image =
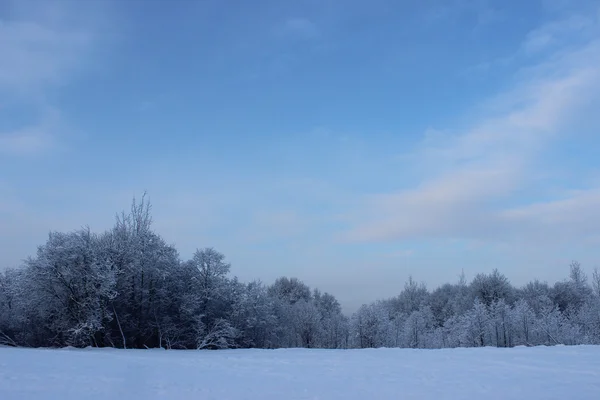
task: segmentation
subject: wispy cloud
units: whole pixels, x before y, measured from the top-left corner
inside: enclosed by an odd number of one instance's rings
[[[576,55],[578,46],[585,47],[600,37],[600,7],[587,14],[575,13],[568,9],[561,11],[566,17],[545,23],[529,32],[519,46],[514,52],[493,59],[484,61],[468,68],[466,74],[476,73],[477,74],[486,73],[493,69],[518,68],[520,63],[524,65],[538,62],[546,57],[551,60],[536,67],[543,67],[559,65],[553,58]]]
[[[552,22],[544,25],[530,32],[522,45],[522,50],[527,53],[534,53],[567,44],[574,40],[584,40],[589,38],[598,33],[598,24],[596,16],[590,16],[574,15],[566,19]]]
[[[500,213],[501,219],[514,226],[518,226],[518,231],[513,232],[521,237],[569,240],[588,240],[598,238],[598,226],[600,226],[600,213],[597,209],[600,202],[600,187],[586,190],[567,191],[563,199],[531,204],[521,207],[506,210]]]
[[[391,193],[376,194],[365,198],[364,206],[352,229],[346,233],[346,238],[355,241],[372,241],[403,240],[409,238],[456,238],[476,240],[484,237],[508,241],[515,232],[541,233],[556,232],[566,229],[578,237],[590,234],[588,221],[599,222],[600,212],[586,206],[597,200],[597,191],[570,193],[563,199],[516,207],[510,205],[531,182],[536,174],[535,162],[553,142],[554,138],[577,136],[569,127],[583,104],[600,94],[600,37],[595,36],[549,54],[544,60],[517,73],[515,88],[489,102],[486,116],[470,130],[456,134],[437,134],[435,140],[430,136],[408,160],[423,166],[428,173],[418,187]],[[553,32],[557,41],[580,30],[582,23],[561,21],[545,26],[535,31],[524,40],[524,47],[540,32]]]
[[[42,116],[39,120],[27,122],[9,131],[0,131],[0,141],[3,153],[22,154],[51,148],[57,134],[59,111],[56,104],[49,101],[48,91],[60,85],[66,84],[71,78],[85,63],[86,55],[93,43],[93,35],[91,29],[70,23],[67,16],[74,12],[71,8],[71,3],[61,2],[52,2],[52,8],[45,2],[7,2],[10,12],[10,17],[0,17],[0,95],[0,103],[4,106],[16,103],[34,113]],[[50,117],[47,110],[53,110]]]
[[[55,108],[51,108],[44,111],[38,122],[32,122],[24,127],[19,128],[11,131],[0,132],[0,154],[19,155],[31,155],[50,150],[59,146],[56,140],[56,133],[60,128],[60,113]]]
[[[50,133],[41,126],[32,126],[12,132],[4,133],[0,135],[0,153],[17,154],[31,154],[46,150],[52,146],[53,139]]]
[[[25,20],[13,21],[0,20],[0,53],[4,56],[0,57],[0,88],[21,94],[34,92],[50,84],[62,83],[67,73],[78,64],[78,58],[81,53],[89,44],[91,38],[84,32],[59,30],[45,26],[39,23]]]

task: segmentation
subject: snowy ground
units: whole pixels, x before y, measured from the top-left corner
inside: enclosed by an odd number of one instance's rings
[[[0,348],[0,400],[57,399],[170,399],[258,399],[262,400],[281,399],[474,399],[479,400],[506,399],[563,399],[573,400],[600,399],[600,347],[581,346],[573,347],[494,349],[403,350],[399,349],[349,350],[241,350],[223,351],[97,350],[44,350]]]

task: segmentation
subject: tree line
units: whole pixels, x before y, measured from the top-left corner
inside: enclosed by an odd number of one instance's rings
[[[595,269],[590,282],[578,262],[571,263],[569,278],[551,285],[536,280],[516,289],[499,271],[478,275],[469,283],[462,274],[456,283],[447,283],[430,292],[423,283],[409,279],[396,297],[364,305],[350,317],[343,314],[339,302],[333,295],[311,288],[296,278],[281,277],[269,286],[257,281],[244,283],[232,276],[224,255],[212,248],[198,249],[190,260],[183,261],[174,247],[168,244],[153,230],[150,203],[143,197],[139,202],[134,199],[130,211],[119,214],[112,229],[96,235],[87,228],[67,233],[51,232],[45,244],[20,267],[0,272],[0,345],[35,347],[88,347],[191,349],[255,348],[339,348],[399,347],[422,348],[575,344],[600,344],[600,274]]]

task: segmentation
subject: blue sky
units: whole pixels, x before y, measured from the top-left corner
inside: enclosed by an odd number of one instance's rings
[[[244,280],[260,278],[267,283],[282,275],[295,276],[336,295],[349,310],[364,302],[397,294],[410,274],[432,287],[457,278],[463,268],[468,277],[499,267],[516,285],[536,277],[553,282],[566,276],[569,262],[576,258],[589,270],[600,263],[600,160],[600,8],[596,1],[453,1],[327,0],[233,2],[229,1],[0,1],[0,265],[15,266],[43,243],[49,230],[74,230],[86,224],[99,231],[111,227],[115,212],[128,207],[133,196],[147,190],[154,207],[155,228],[188,259],[197,247],[213,246],[227,255],[234,273]]]

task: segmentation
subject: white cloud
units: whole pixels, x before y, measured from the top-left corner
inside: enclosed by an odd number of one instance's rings
[[[576,139],[576,133],[568,128],[575,117],[580,118],[581,106],[600,93],[600,46],[593,36],[584,43],[552,54],[542,62],[519,72],[514,89],[489,102],[486,109],[488,115],[471,129],[463,133],[452,134],[437,130],[433,136],[428,133],[421,147],[406,160],[428,172],[418,187],[391,193],[376,194],[368,197],[346,238],[355,241],[403,240],[410,238],[447,238],[508,240],[515,232],[523,231],[533,235],[568,229],[575,238],[591,234],[588,221],[600,221],[600,212],[587,206],[598,196],[596,191],[574,194],[566,199],[516,208],[506,207],[507,201],[518,199],[519,191],[524,190],[536,174],[534,162],[557,137],[566,136]],[[570,35],[580,28],[580,23],[556,23],[563,30],[547,29],[557,35],[566,32]]]

